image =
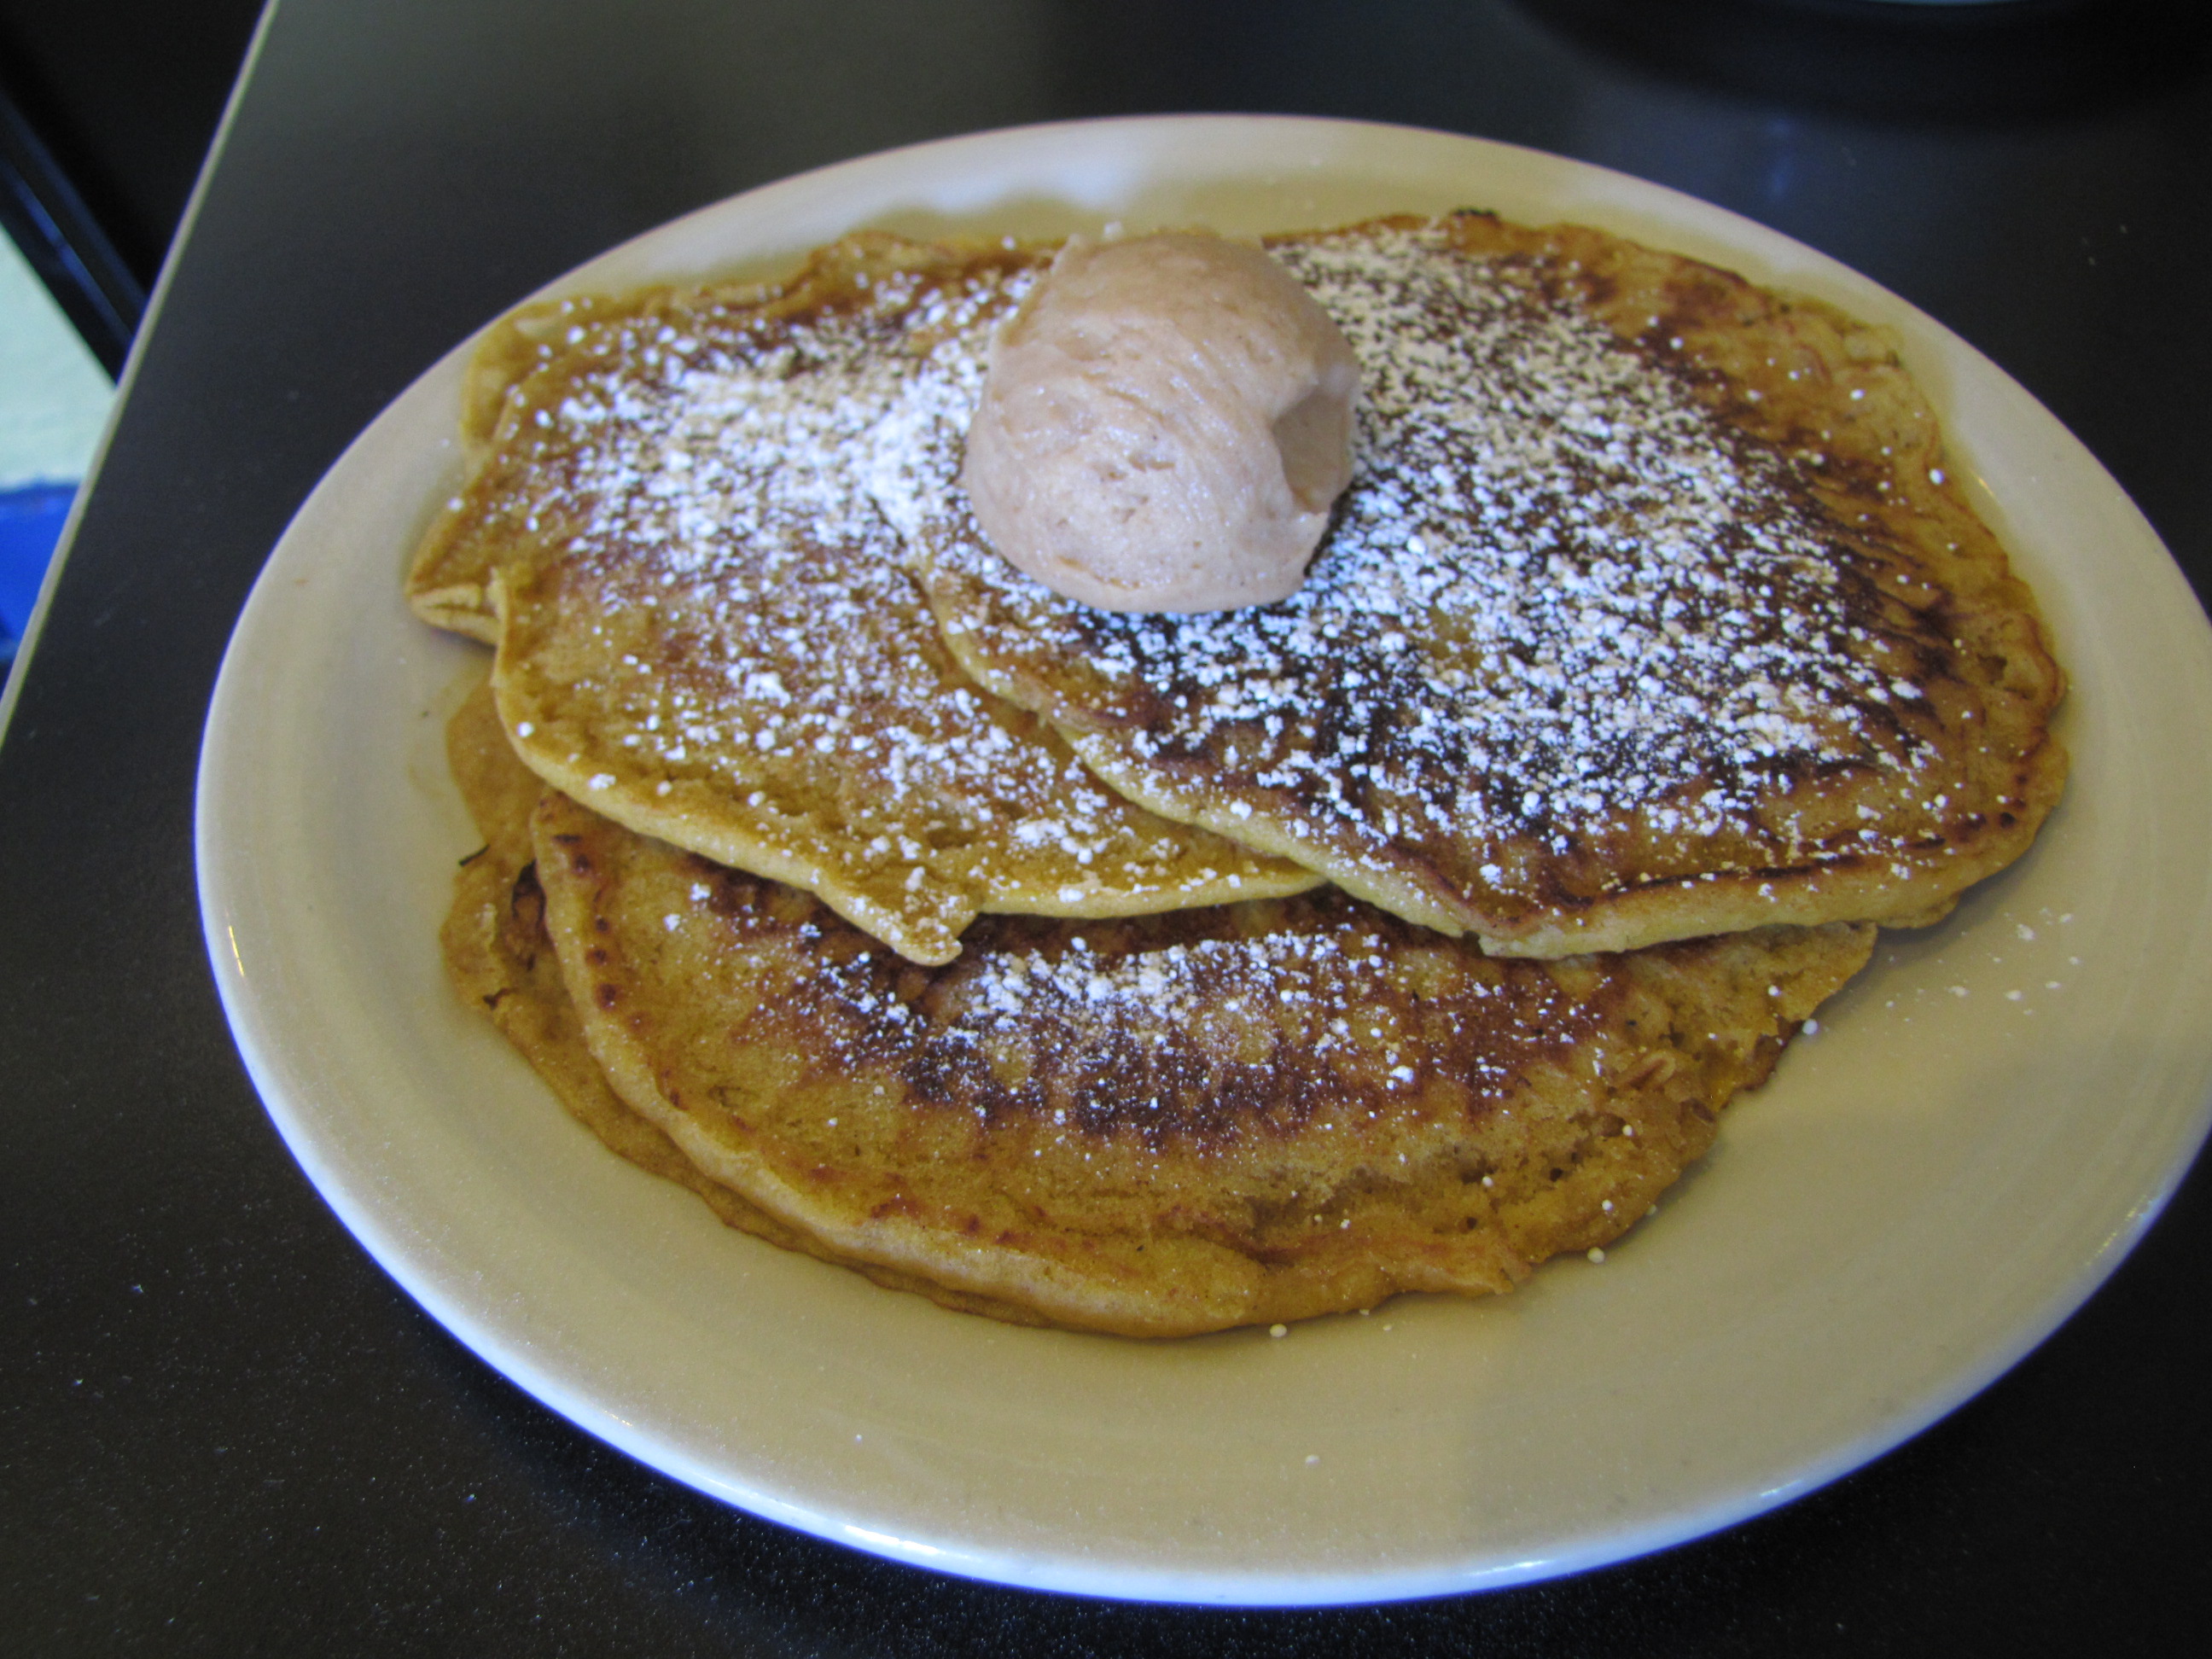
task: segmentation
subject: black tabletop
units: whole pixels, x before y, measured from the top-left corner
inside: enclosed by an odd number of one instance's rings
[[[2039,1351],[1954,1416],[1866,1469],[1729,1533],[1573,1579],[1484,1595],[1370,1609],[1235,1613],[1084,1602],[961,1582],[860,1556],[721,1507],[591,1441],[488,1369],[417,1310],[350,1240],[285,1154],[231,1047],[204,954],[194,889],[191,806],[200,729],[225,641],[260,564],[297,505],[352,434],[449,345],[526,291],[603,247],[704,202],[816,164],[928,137],[1018,122],[1157,109],[1297,112],[1406,122],[1531,143],[1680,187],[1776,226],[1899,290],[1993,356],[2066,421],[2132,493],[2199,588],[2212,581],[2212,83],[2197,44],[2144,9],[2022,3],[1961,9],[1783,0],[1432,0],[1230,6],[1191,0],[282,0],[264,34],[136,356],[115,429],[42,627],[17,671],[0,769],[0,1640],[6,1650],[717,1651],[772,1654],[1856,1653],[1957,1647],[2125,1651],[2212,1604],[2198,1527],[2212,1455],[2202,1264],[2212,1253],[2212,1192],[2200,1170],[2108,1285]]]

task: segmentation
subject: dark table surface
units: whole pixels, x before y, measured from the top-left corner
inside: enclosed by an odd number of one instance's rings
[[[1407,122],[1536,144],[1691,191],[1809,241],[1910,298],[1996,358],[2065,420],[2130,489],[2198,587],[2212,583],[2212,86],[2200,46],[2149,12],[2002,6],[1933,21],[1872,4],[1395,0],[1240,7],[1177,0],[633,0],[595,5],[527,0],[283,0],[264,33],[138,349],[114,432],[38,638],[17,671],[0,781],[0,1649],[37,1653],[128,1649],[1085,1654],[1097,1653],[2125,1651],[2212,1614],[2202,1514],[2212,1462],[2203,1262],[2212,1256],[2212,1188],[2200,1170],[2107,1286],[2035,1354],[1952,1417],[1868,1468],[1726,1534],[1577,1578],[1486,1595],[1373,1609],[1235,1613],[1087,1603],[957,1581],[859,1556],[723,1508],[589,1440],[488,1369],[413,1306],[337,1224],[270,1129],[232,1047],[204,956],[193,884],[191,806],[199,732],[225,641],[257,570],[291,514],[349,439],[436,356],[518,296],[605,246],[707,201],[820,163],[941,134],[1035,120],[1157,109],[1286,111]]]

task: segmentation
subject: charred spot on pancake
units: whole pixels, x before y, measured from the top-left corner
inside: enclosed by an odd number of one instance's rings
[[[544,893],[538,881],[536,864],[534,860],[523,865],[516,874],[511,887],[508,902],[509,914],[526,928],[537,929],[542,923],[544,902]]]

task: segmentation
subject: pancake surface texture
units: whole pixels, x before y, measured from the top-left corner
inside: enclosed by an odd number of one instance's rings
[[[487,844],[463,862],[441,938],[448,972],[465,1004],[488,1017],[550,1085],[572,1114],[611,1149],[657,1175],[690,1185],[704,1196],[741,1200],[705,1181],[661,1132],[631,1111],[609,1087],[589,1050],[544,923],[544,896],[537,881],[528,818],[544,787],[512,753],[486,687],[470,698],[455,714],[447,730],[448,757],[455,780]]]
[[[701,1171],[660,1129],[630,1109],[611,1087],[592,1053],[544,921],[544,896],[537,878],[529,817],[544,787],[516,757],[499,722],[488,686],[463,703],[448,726],[448,754],[454,778],[487,844],[464,861],[441,939],[449,975],[465,1006],[489,1019],[555,1092],[571,1115],[611,1150],[639,1167],[695,1193],[725,1224],[793,1250],[855,1268],[886,1288],[915,1291],[951,1308],[1018,1323],[1044,1322],[1024,1307],[965,1293],[873,1263],[848,1261]]]
[[[1873,928],[1773,929],[1617,957],[1542,963],[1493,959],[1334,892],[1103,921],[986,917],[948,968],[905,963],[804,892],[686,855],[549,793],[532,820],[548,927],[592,1049],[616,1091],[710,1177],[806,1237],[817,1253],[927,1280],[940,1300],[1014,1308],[1059,1325],[1142,1336],[1183,1334],[1369,1306],[1401,1290],[1507,1291],[1546,1255],[1612,1241],[1711,1143],[1720,1108],[1765,1074],[1796,1025],[1868,958]]]
[[[977,910],[1095,916],[1299,890],[1317,879],[1304,868],[1145,811],[1097,781],[1053,727],[974,686],[954,664],[855,464],[867,435],[937,337],[982,337],[1036,269],[1033,254],[951,250],[871,236],[827,248],[782,289],[653,290],[624,299],[563,301],[524,312],[496,329],[477,356],[464,426],[476,470],[418,552],[409,595],[426,620],[498,642],[494,678],[501,716],[520,754],[540,776],[608,816],[719,860],[802,884],[915,960],[948,961]]]
[[[2065,760],[2048,726],[2063,686],[2029,595],[1947,471],[1936,422],[1883,336],[1815,301],[1781,298],[1717,270],[1578,227],[1529,229],[1468,214],[1275,239],[1269,246],[1352,340],[1364,371],[1356,475],[1303,587],[1280,604],[1212,616],[1114,615],[1073,604],[1008,568],[981,538],[955,480],[981,365],[951,341],[908,383],[872,465],[878,500],[909,540],[949,645],[983,684],[1059,723],[1099,775],[1152,809],[1304,863],[1378,906],[1504,953],[1555,957],[1782,922],[1933,921],[1966,886],[2019,856],[2062,790]]]

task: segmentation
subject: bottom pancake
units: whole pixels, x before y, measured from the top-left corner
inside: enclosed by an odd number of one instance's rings
[[[513,754],[487,687],[465,702],[448,726],[448,753],[452,771],[486,845],[463,861],[441,940],[449,973],[465,1003],[487,1015],[550,1085],[568,1111],[607,1147],[642,1169],[694,1191],[726,1224],[788,1249],[856,1267],[881,1285],[923,1293],[947,1307],[1019,1323],[1047,1322],[1023,1307],[966,1293],[870,1263],[845,1261],[736,1192],[704,1176],[665,1134],[633,1110],[612,1091],[592,1056],[543,922],[544,905],[529,840],[529,813],[545,787]]]
[[[1493,958],[1334,893],[1103,922],[987,917],[969,932],[960,961],[939,969],[908,963],[803,892],[680,854],[549,794],[533,813],[536,881],[580,1033],[617,1097],[689,1161],[684,1178],[736,1224],[963,1309],[1136,1336],[1184,1334],[1370,1306],[1401,1291],[1504,1291],[1547,1255],[1613,1240],[1711,1144],[1722,1106],[1766,1075],[1796,1026],[1867,960],[1873,928],[1773,929],[1615,956],[1540,962]],[[574,1051],[531,965],[531,1039],[517,1038],[589,1123],[562,1077]],[[657,1170],[660,1148],[621,1120],[609,1143]],[[505,901],[518,931],[535,900],[526,882]],[[477,899],[477,932],[499,928],[496,893]]]

